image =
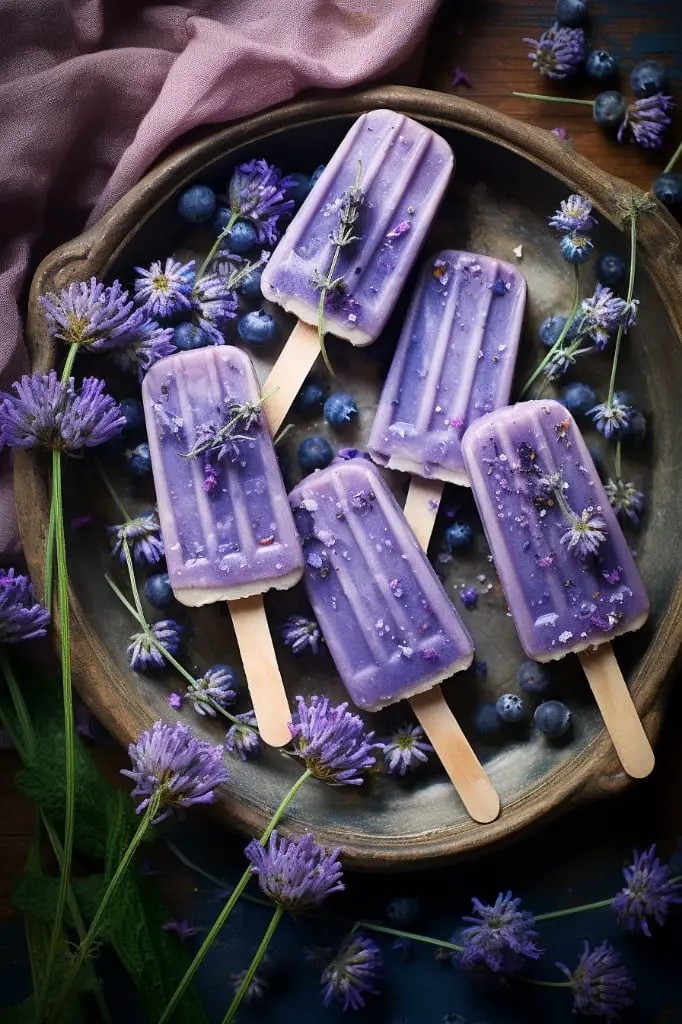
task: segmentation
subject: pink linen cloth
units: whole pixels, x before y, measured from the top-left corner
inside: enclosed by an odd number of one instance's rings
[[[122,197],[157,157],[182,134],[197,126],[224,123],[289,99],[307,87],[342,88],[389,73],[402,64],[422,40],[440,0],[194,0],[193,4],[114,0],[4,0],[0,6],[0,390],[5,390],[26,368],[19,306],[36,265],[50,250],[94,222]],[[0,554],[17,548],[18,537],[12,501],[9,452],[0,454]]]

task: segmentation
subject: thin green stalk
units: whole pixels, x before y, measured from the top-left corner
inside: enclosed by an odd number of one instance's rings
[[[535,922],[557,919],[588,911],[607,908],[613,904],[615,898],[609,898],[603,900],[561,910],[543,914],[535,915]]]
[[[95,458],[95,465],[108,493],[126,522],[131,521],[131,517],[110,481],[100,461]]]
[[[194,291],[196,293],[198,285],[215,256],[219,248],[220,243],[231,230],[239,216],[238,211],[233,211],[226,226],[217,236],[211,248],[200,266],[195,278]]]
[[[362,929],[384,934],[405,938],[415,941],[428,944],[458,952],[462,952],[464,947],[444,940],[405,931],[371,923],[364,920],[358,920],[353,927],[353,932],[362,928]]]
[[[637,231],[637,213],[634,208],[630,214],[630,262],[628,288],[626,300],[628,304],[633,300],[634,292],[636,261]],[[616,376],[622,339],[624,332],[624,324],[621,319],[615,341],[614,351],[607,404],[608,409],[612,408],[615,389]]]
[[[594,101],[588,100],[556,96],[552,96],[515,91],[511,94],[516,97],[541,100],[546,101],[560,103],[570,103],[582,105],[586,105],[592,107],[594,106]]]
[[[157,790],[152,797],[133,837],[118,865],[108,885],[87,931],[71,963],[67,979],[56,1000],[48,1020],[48,1024],[57,1021],[91,949],[100,929],[107,909],[132,861],[135,853],[146,834],[161,805],[161,793]]]
[[[615,476],[617,481],[622,480],[622,471],[621,448],[621,441],[619,440],[616,445],[615,462]]]
[[[244,978],[238,989],[224,1018],[222,1024],[231,1024],[243,999],[264,956],[282,917],[284,912],[281,906],[277,904],[271,920]]]
[[[51,501],[45,555],[45,605],[50,610],[52,606],[52,594],[54,559],[55,531],[56,524],[55,519],[55,504]],[[61,377],[62,385],[66,384],[70,376],[79,346],[75,344],[71,344],[67,353]]]
[[[521,397],[523,397],[537,378],[543,371],[555,353],[561,347],[576,316],[580,300],[580,280],[579,267],[576,263],[574,266],[575,283],[573,304],[567,320],[558,338],[524,386],[521,392]]]
[[[664,168],[662,173],[666,174],[671,172],[682,155],[682,143],[681,141],[673,155]]]
[[[250,864],[245,870],[207,935],[189,967],[180,982],[157,1024],[166,1024],[171,1018],[195,974],[247,885],[252,875],[252,869]],[[264,847],[272,832],[300,788],[311,775],[311,771],[306,769],[285,796],[274,813],[259,842]]]
[[[542,987],[559,988],[571,988],[571,981],[559,982],[551,982],[542,980],[532,979],[524,977],[520,977],[516,979],[526,984],[528,984]]]

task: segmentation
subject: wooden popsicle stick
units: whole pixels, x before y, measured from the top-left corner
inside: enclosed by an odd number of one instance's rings
[[[274,365],[262,389],[262,394],[267,395],[272,391],[263,406],[270,431],[273,438],[279,430],[305,379],[320,353],[320,346],[317,328],[299,320]]]
[[[404,513],[424,551],[428,548],[444,487],[444,482],[433,478],[427,479],[412,475],[404,508]]]
[[[496,819],[500,812],[499,798],[488,776],[478,760],[459,724],[454,717],[444,698],[440,687],[436,686],[410,698],[410,705],[432,744],[444,768],[470,816],[479,823],[489,823]]]
[[[653,771],[655,760],[654,753],[639,717],[631,695],[617,662],[611,644],[606,642],[594,650],[583,650],[578,655],[608,732],[624,769],[632,778],[644,778]]]
[[[266,744],[276,747],[285,746],[291,739],[289,724],[292,717],[276,657],[264,608],[262,594],[251,597],[227,602],[243,663],[244,671],[261,737]]]

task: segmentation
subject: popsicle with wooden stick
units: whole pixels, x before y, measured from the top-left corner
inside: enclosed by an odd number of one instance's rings
[[[559,659],[572,652],[578,655],[624,770],[633,777],[644,777],[654,769],[654,755],[609,642],[615,637],[642,627],[649,614],[649,602],[635,562],[582,437],[570,413],[555,400],[524,402],[492,413],[473,424],[463,438],[462,453],[497,571],[522,645],[529,657],[541,663]]]
[[[328,332],[357,346],[366,346],[376,340],[386,324],[421,247],[453,169],[454,157],[446,141],[428,128],[399,113],[380,108],[362,115],[352,126],[284,234],[263,271],[261,285],[264,296],[298,317],[299,322],[285,345],[264,386],[266,415],[273,435],[278,431],[310,368],[324,349],[324,335]]]
[[[161,527],[171,585],[177,601],[192,608],[227,600],[261,736],[268,745],[281,746],[290,741],[289,723],[291,716],[263,606],[263,594],[270,589],[289,589],[303,576],[303,555],[261,403],[257,379],[249,358],[235,347],[209,347],[171,356],[156,363],[145,376],[142,392]]]

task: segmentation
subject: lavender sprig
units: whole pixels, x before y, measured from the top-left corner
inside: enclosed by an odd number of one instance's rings
[[[599,510],[590,506],[583,509],[578,513],[571,509],[562,494],[564,487],[561,478],[553,484],[552,490],[558,506],[570,528],[560,537],[560,543],[566,546],[568,551],[580,557],[585,557],[596,554],[600,545],[606,540],[605,522],[599,514]]]
[[[17,573],[11,568],[7,571],[0,569],[0,644],[14,644],[33,639],[45,637],[50,620],[50,612],[37,601],[33,585],[29,577]]]
[[[180,454],[182,458],[193,459],[203,454],[214,453],[218,460],[233,451],[234,442],[247,439],[236,431],[242,431],[247,434],[255,429],[260,423],[263,403],[275,392],[271,390],[254,402],[229,402],[227,406],[228,421],[221,427],[216,427],[212,424],[206,424],[201,429],[199,438],[189,452]]]
[[[524,37],[523,42],[527,43],[535,49],[528,55],[535,69],[542,75],[554,80],[561,80],[577,73],[585,58],[585,37],[583,29],[560,26],[557,22],[548,30],[542,33],[539,40]]]
[[[580,1014],[604,1017],[608,1021],[619,1020],[619,1011],[633,1004],[630,993],[634,990],[634,985],[622,964],[619,955],[606,940],[592,950],[585,940],[583,951],[576,968],[572,971],[563,964],[557,963],[557,967],[568,977],[574,1000],[574,1011]]]
[[[93,276],[88,282],[73,283],[58,294],[50,293],[39,298],[52,336],[68,344],[81,346],[96,352],[126,344],[146,319],[145,311],[136,308],[117,279],[111,287],[106,287]]]

